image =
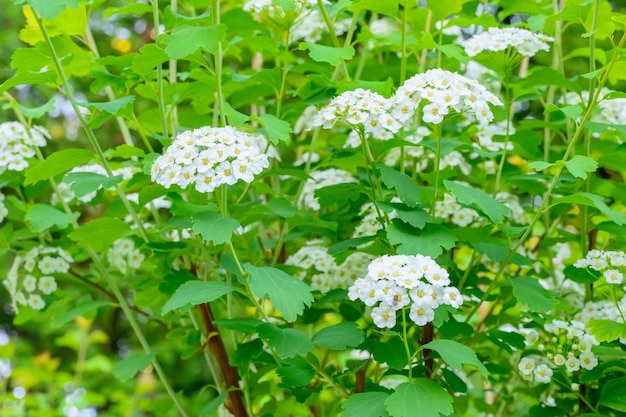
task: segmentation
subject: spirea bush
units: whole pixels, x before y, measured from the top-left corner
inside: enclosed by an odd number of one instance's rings
[[[339,0],[170,0],[12,0],[0,12],[0,268],[0,416],[150,416],[543,417],[626,416],[626,206],[626,118],[626,7],[617,1]]]

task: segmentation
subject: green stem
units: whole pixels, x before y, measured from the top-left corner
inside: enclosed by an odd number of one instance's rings
[[[507,153],[507,148],[509,143],[510,137],[510,130],[512,122],[513,112],[513,107],[511,101],[510,93],[510,89],[507,80],[505,88],[505,110],[507,117],[506,122],[505,135],[505,139],[503,145],[502,155],[497,169],[494,187],[493,196],[497,194],[500,188],[501,177],[506,159]]]
[[[112,177],[113,173],[95,134],[80,110],[71,89],[70,85],[59,58],[48,32],[39,13],[34,11],[35,18],[52,56],[55,67],[60,77],[65,90],[65,94],[86,134],[91,145],[94,149],[100,161],[108,176]],[[148,235],[142,223],[137,214],[128,200],[126,195],[118,184],[116,190],[120,199],[136,225],[143,239],[148,241]]]
[[[435,219],[435,211],[438,198],[439,187],[440,165],[441,152],[442,130],[442,125],[441,123],[437,125],[435,131],[437,144],[435,157],[434,162],[434,180],[433,187],[434,185],[433,199],[431,207],[431,219]]]
[[[408,330],[407,332],[408,324],[406,318],[406,308],[402,308],[402,329],[403,327],[402,340],[404,345],[405,351],[407,357],[408,371],[408,377],[410,381],[412,378],[412,374],[413,368],[412,363],[413,357],[410,351],[410,347],[408,343]]]
[[[622,319],[623,323],[626,323],[626,319],[622,310],[619,304],[619,302],[617,296],[617,285],[612,285],[612,289],[614,302],[619,313]]]
[[[329,33],[334,47],[339,48],[341,47],[338,39],[335,32],[335,29],[323,3],[322,0],[317,0],[318,6],[323,18],[326,25]],[[350,80],[350,75],[344,60],[342,60],[341,66],[344,72],[346,80]]]
[[[158,105],[160,117],[162,133],[163,137],[167,137],[169,133],[165,104],[163,82],[163,73],[162,64],[158,64],[156,67],[157,71],[156,77],[157,89]],[[154,37],[156,46],[160,46],[160,24],[158,0],[151,0],[152,5],[153,25]]]
[[[400,85],[404,84],[406,77],[407,56],[406,49],[406,31],[408,10],[407,9],[407,0],[403,0],[403,5],[402,24],[401,31],[401,55],[400,78]]]
[[[215,74],[217,85],[217,98],[219,115],[220,125],[222,126],[226,126],[225,103],[222,84],[223,62],[223,50],[222,43],[218,41],[217,51],[214,57]],[[216,25],[220,24],[220,0],[212,0],[212,23]]]
[[[178,108],[173,102],[170,112],[170,125],[171,133],[172,137],[176,136],[178,128]],[[169,77],[168,81],[170,86],[173,86],[177,81],[177,60],[171,58],[168,65],[169,69]],[[172,12],[176,12],[178,8],[178,0],[170,0],[170,9]]]

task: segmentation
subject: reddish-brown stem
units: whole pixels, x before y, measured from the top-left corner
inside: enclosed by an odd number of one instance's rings
[[[357,371],[355,377],[356,375],[355,389],[354,393],[361,393],[365,392],[365,385],[366,367],[363,367],[363,368]]]
[[[214,323],[214,317],[209,304],[205,303],[198,306],[205,328],[207,341],[206,343],[208,348],[216,360],[223,376],[228,392],[228,396],[224,406],[236,417],[247,417],[248,414],[242,399],[241,391],[239,385],[239,378],[237,368],[229,364],[228,356],[221,336],[217,327]]]
[[[433,324],[429,322],[423,327],[422,332],[420,343],[422,346],[432,341],[434,337],[434,329]],[[425,359],[426,373],[426,377],[430,379],[434,365],[434,360],[430,356],[433,350],[427,349],[423,349],[423,356]],[[411,366],[411,364],[408,365]]]

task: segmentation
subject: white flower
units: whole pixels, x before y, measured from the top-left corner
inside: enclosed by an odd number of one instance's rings
[[[533,372],[536,366],[535,360],[533,358],[527,357],[523,357],[518,364],[518,368],[520,372],[524,375],[531,375]]]
[[[608,269],[603,272],[603,275],[608,283],[611,284],[621,284],[623,280],[623,274],[619,271],[616,269]]]
[[[312,209],[313,210],[320,210],[320,206],[317,198],[314,194],[316,190],[329,186],[348,183],[356,183],[357,179],[351,174],[345,171],[333,168],[321,171],[313,171],[310,175],[311,177],[305,182],[304,187],[298,202],[300,206]]]
[[[3,221],[8,214],[8,210],[4,204],[5,196],[0,191],[0,223]]]
[[[463,302],[463,298],[457,288],[452,287],[448,287],[443,290],[443,298],[442,302],[453,307],[458,309]]]
[[[5,122],[0,125],[0,175],[7,170],[22,171],[29,165],[27,159],[35,156],[35,147],[45,147],[50,135],[44,128],[37,126],[32,127],[27,131],[21,123],[15,122]]]
[[[23,281],[23,287],[25,291],[30,292],[34,292],[37,287],[37,279],[33,276],[29,274],[27,274]]]
[[[391,328],[395,325],[396,321],[396,315],[395,311],[392,307],[387,304],[383,302],[379,306],[372,309],[371,315],[374,322],[377,327],[382,328]]]
[[[434,319],[434,310],[431,303],[425,301],[423,302],[412,303],[409,316],[413,322],[420,326],[423,326],[430,322]]]
[[[44,276],[39,279],[38,287],[39,291],[42,293],[47,295],[52,293],[57,289],[57,285],[56,281],[53,276]]]
[[[585,369],[590,370],[596,367],[598,363],[598,360],[592,352],[588,351],[584,352],[579,355],[580,366]]]
[[[45,304],[45,303],[39,294],[31,294],[29,297],[27,302],[29,306],[35,310],[40,310],[44,308]]]
[[[580,363],[579,359],[578,359],[570,353],[570,354],[567,359],[566,358],[565,364],[567,371],[571,372],[578,371],[580,368]]]
[[[566,361],[566,359],[562,354],[558,354],[554,356],[553,360],[555,364],[555,365],[560,366],[564,365]]]
[[[540,50],[549,51],[549,47],[547,43],[555,40],[548,36],[534,33],[525,29],[514,27],[501,28],[491,27],[486,31],[474,36],[462,43],[466,53],[470,56],[474,56],[485,50],[497,52],[510,48],[516,49],[519,54],[526,56],[533,56]]]
[[[533,373],[536,381],[542,383],[549,383],[553,374],[553,372],[551,368],[544,364],[540,364],[534,369]]]

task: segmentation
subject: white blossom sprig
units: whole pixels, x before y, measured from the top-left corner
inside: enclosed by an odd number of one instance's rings
[[[0,125],[0,174],[8,170],[17,171],[23,171],[29,165],[27,160],[36,155],[35,147],[45,147],[51,135],[42,127],[38,126],[34,126],[28,131],[20,122],[5,122]]]
[[[554,38],[542,34],[538,34],[522,28],[514,27],[501,28],[491,27],[488,30],[474,36],[462,43],[465,51],[469,56],[474,56],[484,51],[502,51],[511,48],[515,49],[521,55],[530,57],[535,55],[540,50],[549,51],[549,47],[548,42],[554,41]]]

